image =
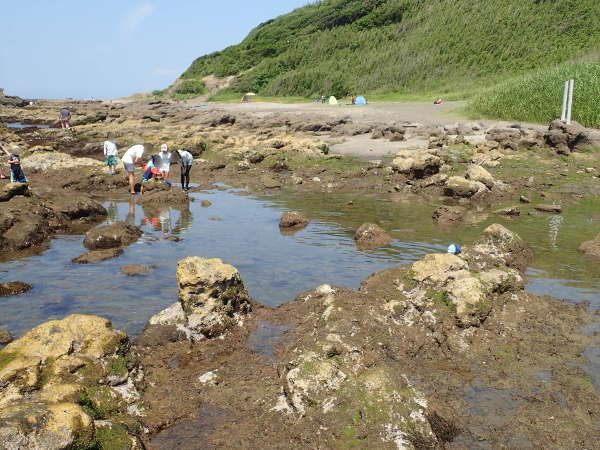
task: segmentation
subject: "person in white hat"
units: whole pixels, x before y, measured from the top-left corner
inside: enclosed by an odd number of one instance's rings
[[[160,148],[158,168],[159,172],[162,176],[163,180],[168,184],[170,184],[169,180],[169,176],[171,160],[171,154],[168,150],[168,144],[162,144]]]

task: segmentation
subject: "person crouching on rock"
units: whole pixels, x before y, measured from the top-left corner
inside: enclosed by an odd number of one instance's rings
[[[68,108],[64,107],[60,111],[59,119],[61,124],[61,128],[65,129],[69,129],[70,128],[71,112]]]
[[[0,149],[7,155],[10,166],[11,172],[11,182],[14,183],[18,182],[21,183],[26,183],[28,182],[22,169],[21,164],[20,156],[15,153],[11,153],[5,148],[0,144]]]
[[[162,144],[160,148],[158,169],[161,176],[166,184],[170,185],[169,176],[171,160],[171,153],[168,152],[168,144]]]
[[[117,174],[116,167],[118,163],[117,157],[118,153],[117,147],[115,143],[108,140],[104,142],[104,154],[106,158],[106,165],[108,166],[110,175],[114,175]]]
[[[193,155],[189,152],[185,150],[181,149],[176,151],[177,153],[180,164],[181,174],[181,186],[184,191],[189,191],[190,173],[193,163]]]
[[[126,173],[127,171],[129,187],[130,194],[135,194],[134,188],[135,184],[134,175],[135,166],[141,166],[143,162],[142,158],[145,148],[143,144],[138,144],[129,148],[125,153],[122,158],[122,159]]]
[[[156,178],[159,172],[157,166],[159,162],[159,158],[158,155],[152,155],[150,160],[148,162],[144,167],[144,171],[143,175],[142,182],[143,183],[147,182],[153,178]]]

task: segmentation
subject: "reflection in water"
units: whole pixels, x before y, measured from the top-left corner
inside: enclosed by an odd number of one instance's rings
[[[143,229],[144,235],[118,258],[96,264],[82,265],[72,264],[70,260],[84,252],[81,236],[58,236],[45,253],[0,265],[0,278],[29,282],[35,288],[20,296],[4,298],[0,304],[0,327],[6,327],[18,334],[44,321],[74,313],[97,314],[111,319],[116,327],[134,333],[140,332],[150,316],[175,302],[177,298],[176,263],[187,256],[217,257],[239,269],[251,296],[270,306],[276,306],[295,297],[298,293],[326,283],[355,288],[372,273],[400,264],[413,262],[427,253],[444,251],[451,242],[467,244],[480,237],[483,229],[493,222],[498,222],[519,233],[533,247],[536,257],[534,265],[528,272],[530,291],[576,301],[588,301],[596,308],[600,307],[600,269],[596,263],[581,257],[576,248],[584,238],[581,232],[591,226],[589,215],[599,205],[583,203],[565,211],[563,220],[556,223],[550,244],[546,232],[548,217],[523,216],[515,221],[478,211],[476,220],[457,228],[439,228],[430,218],[435,205],[418,202],[395,202],[373,196],[342,194],[316,194],[264,196],[237,196],[230,190],[215,190],[193,195],[197,201],[175,206],[141,204],[135,196],[116,197],[105,204],[109,212],[107,222],[124,220]],[[355,229],[365,222],[375,222],[390,232],[395,241],[388,247],[361,252],[357,250],[352,237]],[[278,224],[282,211],[299,210],[312,220],[309,226],[293,235],[281,235]],[[134,281],[119,271],[124,265],[159,265],[149,276]],[[211,199],[211,208],[201,208],[200,199]],[[163,238],[169,236],[184,238],[181,242]],[[597,231],[591,229],[588,233],[591,239]],[[217,222],[209,219],[216,216],[223,219]]]
[[[117,203],[113,201],[109,202],[107,206],[106,205],[107,216],[106,223],[109,224],[113,224],[117,222],[118,220],[118,212]]]
[[[549,229],[550,243],[553,248],[557,249],[557,240],[560,229],[564,221],[564,217],[560,215],[554,215],[549,218]]]

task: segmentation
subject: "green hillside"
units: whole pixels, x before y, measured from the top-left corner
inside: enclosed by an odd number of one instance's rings
[[[563,88],[565,80],[575,79],[573,118],[584,125],[590,127],[600,127],[600,63],[591,61],[573,63],[567,63],[552,67],[535,71],[498,84],[489,89],[483,90],[472,98],[467,110],[471,115],[492,118],[515,120],[539,123],[547,123],[554,119],[560,117],[563,97]]]
[[[181,77],[199,79],[212,73],[219,77],[242,74],[232,89],[236,92],[255,91],[264,95],[281,96],[285,95],[308,96],[323,94],[346,95],[353,93],[403,93],[458,92],[468,96],[472,89],[526,73],[532,70],[549,67],[592,52],[600,46],[600,3],[596,0],[447,0],[327,0],[313,3],[260,25],[253,30],[242,43],[197,59]]]

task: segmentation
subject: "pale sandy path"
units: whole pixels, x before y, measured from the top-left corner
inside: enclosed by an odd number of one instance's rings
[[[340,105],[334,106],[312,103],[304,103],[290,104],[259,102],[255,103],[239,104],[207,103],[204,107],[202,102],[188,102],[188,106],[212,109],[217,109],[241,113],[246,113],[261,117],[280,113],[291,114],[328,116],[332,118],[349,117],[356,121],[398,122],[409,121],[419,122],[430,125],[442,125],[453,124],[460,120],[465,120],[461,116],[450,112],[464,106],[464,102],[450,102],[440,105],[422,102],[398,103],[373,103],[365,106],[351,105]]]
[[[197,99],[186,103],[188,107],[198,110],[216,110],[228,112],[232,114],[243,113],[259,118],[294,118],[307,121],[348,118],[357,123],[393,124],[407,122],[414,122],[429,126],[442,126],[477,122],[483,129],[497,126],[505,127],[515,123],[495,120],[475,120],[464,117],[457,110],[466,104],[462,102],[448,102],[438,106],[428,102],[378,102],[363,106],[353,105],[339,105],[335,106],[313,103],[303,103],[291,104],[260,102],[243,104],[205,103]],[[422,149],[428,147],[428,139],[420,137],[414,137],[402,142],[391,142],[385,139],[372,140],[370,135],[346,136],[343,142],[331,146],[332,152],[349,156],[355,156],[363,160],[379,159],[385,156],[393,155],[401,149]],[[543,130],[546,126],[523,123],[522,127],[529,127]],[[480,131],[483,138],[484,131]]]

